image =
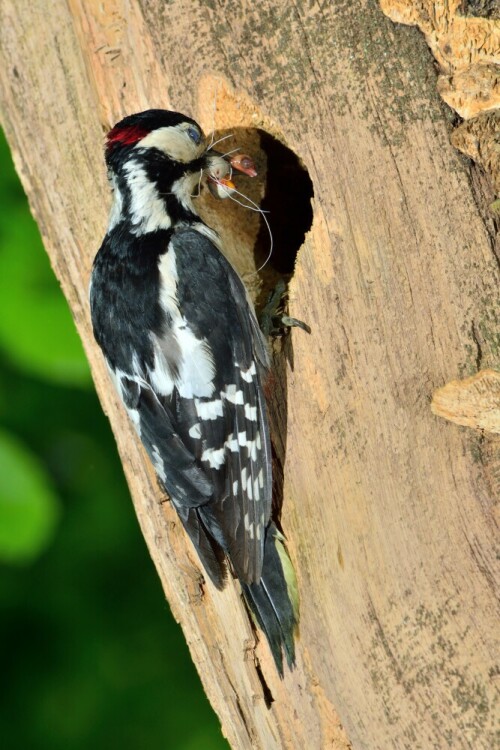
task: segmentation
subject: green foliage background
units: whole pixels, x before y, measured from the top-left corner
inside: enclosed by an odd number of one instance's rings
[[[0,623],[2,698],[0,705],[0,735],[4,750],[108,750],[115,747],[124,750],[221,750],[228,747],[202,690],[180,629],[173,620],[138,527],[109,425],[101,411],[70,313],[51,268],[0,132]]]

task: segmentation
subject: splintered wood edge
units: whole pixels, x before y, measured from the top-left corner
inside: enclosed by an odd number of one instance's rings
[[[454,130],[450,139],[455,148],[468,156],[482,166],[489,175],[496,193],[500,195],[500,153],[498,147],[498,133],[500,129],[500,109],[490,112],[485,112],[472,119],[465,121]]]
[[[493,433],[500,434],[500,372],[488,369],[478,372],[473,376],[463,380],[454,380],[434,392],[431,407],[433,413],[457,424]]]
[[[500,68],[498,51],[500,47],[500,23],[495,19],[464,15],[460,12],[461,4],[459,0],[379,0],[381,11],[394,22],[417,26],[422,32],[431,51],[439,65],[441,74],[438,78],[437,89],[442,99],[466,121],[456,130],[451,139],[454,146],[478,162],[490,176],[496,193],[500,193],[500,152],[495,148],[492,152],[489,146],[489,131],[492,118],[500,117]],[[469,121],[473,124],[479,154],[485,149],[489,152],[488,160],[472,155],[461,145],[465,135],[461,130]]]

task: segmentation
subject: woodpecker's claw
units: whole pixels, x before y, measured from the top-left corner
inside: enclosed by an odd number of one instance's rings
[[[286,285],[284,280],[280,279],[277,283],[259,317],[259,322],[262,332],[267,336],[276,336],[283,335],[286,329],[293,327],[298,327],[310,334],[311,330],[310,326],[304,322],[289,316],[283,311],[283,299],[286,292]]]
[[[287,328],[294,327],[298,327],[311,335],[311,329],[309,325],[304,322],[284,314],[280,316],[277,316],[279,321],[280,321],[282,326]]]

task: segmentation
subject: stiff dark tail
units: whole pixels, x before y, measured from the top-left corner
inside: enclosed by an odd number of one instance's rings
[[[290,670],[295,664],[295,653],[294,636],[299,617],[298,589],[294,570],[284,545],[284,538],[272,522],[266,530],[262,576],[258,583],[242,584],[243,593],[246,601],[259,626],[265,634],[270,646],[279,674],[283,678],[283,652]]]

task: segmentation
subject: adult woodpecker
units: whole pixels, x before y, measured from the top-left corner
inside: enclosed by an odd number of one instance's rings
[[[268,640],[279,672],[283,676],[283,652],[290,668],[295,664],[294,632],[299,619],[295,577],[279,531],[271,519],[272,469],[268,422],[263,387],[269,365],[267,347],[241,279],[222,253],[218,237],[197,215],[192,199],[201,180],[218,180],[229,174],[229,164],[207,145],[198,123],[180,113],[151,109],[125,118],[108,133],[105,158],[114,197],[107,232],[93,265],[90,294],[93,330],[117,389],[156,470],[213,584],[220,589],[225,585],[227,558],[240,582],[247,603]]]

